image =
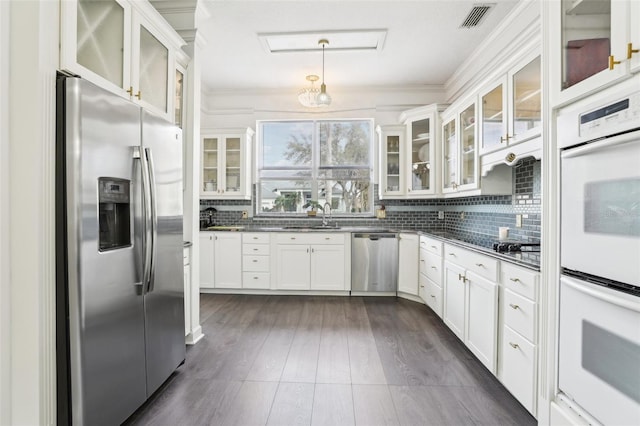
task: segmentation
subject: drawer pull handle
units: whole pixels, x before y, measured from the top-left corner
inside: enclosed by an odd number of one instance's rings
[[[479,267],[483,267],[485,266],[481,263],[476,263],[475,265]]]
[[[257,259],[252,260],[253,263],[257,263],[258,262]]]
[[[509,304],[510,307],[515,310],[519,309],[519,305],[513,304]]]
[[[448,253],[449,256],[454,256],[455,258],[455,253]]]
[[[431,266],[432,269],[436,270],[438,269],[434,266]]]
[[[255,276],[252,278],[255,280],[259,279],[259,277]]]
[[[436,249],[438,248],[434,245],[432,245],[431,248]]]
[[[437,297],[434,295],[433,295],[429,295],[433,298]]]
[[[257,251],[260,249],[254,248],[253,247],[253,251]]]
[[[253,239],[255,240],[260,239],[258,237],[254,236]]]
[[[521,282],[519,278],[510,278],[510,281],[515,282]]]
[[[297,239],[294,237],[289,238],[292,240],[293,240]]]
[[[419,286],[422,288],[424,288],[424,285]]]
[[[325,237],[325,240],[329,240],[332,238],[330,237]]]
[[[425,260],[424,259],[420,259],[420,262],[425,262]]]
[[[519,345],[515,343],[509,342],[509,344],[512,348],[517,349],[519,348]]]

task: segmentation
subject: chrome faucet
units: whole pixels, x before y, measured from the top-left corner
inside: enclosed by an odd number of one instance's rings
[[[331,221],[332,215],[332,211],[331,206],[329,202],[325,202],[322,209],[322,224],[323,226],[327,226],[328,224],[325,214],[326,214],[326,208],[328,205],[329,209],[329,218]]]

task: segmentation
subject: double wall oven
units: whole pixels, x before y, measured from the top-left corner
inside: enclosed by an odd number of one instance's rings
[[[640,92],[631,84],[624,90],[600,97],[599,101],[591,104],[584,103],[558,116],[558,134],[561,151],[561,275],[560,279],[558,387],[560,392],[559,397],[594,423],[617,425],[640,425]]]

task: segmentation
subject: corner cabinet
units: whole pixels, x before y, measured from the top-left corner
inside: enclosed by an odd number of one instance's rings
[[[603,0],[599,1],[581,0],[564,0],[555,2],[549,2],[544,7],[549,25],[551,61],[551,107],[558,107],[594,93],[621,80],[629,77],[640,70],[640,7],[637,0]]]
[[[145,108],[173,122],[176,82],[175,76],[176,64],[187,66],[188,56],[180,49],[185,43],[182,39],[148,1],[108,0],[101,1],[77,0],[73,1],[61,1],[61,39],[60,68],[78,75],[116,94],[140,104]]]
[[[236,131],[206,134],[202,137],[200,197],[206,199],[251,199],[251,148],[254,131],[248,128],[241,131]]]
[[[435,104],[406,111],[401,114],[400,119],[403,125],[377,127],[379,139],[380,155],[380,199],[403,198],[427,198],[438,194],[440,181],[437,171],[439,166],[439,151],[437,141],[439,137],[440,119],[440,112],[444,109],[443,105]]]

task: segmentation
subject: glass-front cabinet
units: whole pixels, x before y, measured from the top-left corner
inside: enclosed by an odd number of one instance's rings
[[[61,2],[61,44],[60,67],[84,78],[112,92],[141,104],[145,108],[173,121],[173,96],[175,80],[173,74],[176,62],[186,66],[188,58],[181,48],[185,43],[167,22],[163,20],[150,3],[131,0],[70,0]]]
[[[431,137],[432,118],[428,117],[407,123],[407,127],[409,138],[409,155],[408,164],[410,168],[410,179],[407,183],[407,191],[415,194],[426,193],[432,193],[434,187],[431,170],[432,166],[431,160],[436,156],[432,156],[432,151],[435,144]]]
[[[552,29],[551,38],[556,48],[561,49],[555,57],[559,59],[559,64],[553,64],[553,73],[551,90],[553,106],[563,105],[573,100],[593,93],[638,70],[640,39],[640,8],[637,0],[562,0],[558,2],[550,2],[548,6],[550,15],[549,20]]]
[[[477,141],[476,103],[474,102],[464,107],[452,117],[444,120],[443,131],[443,174],[442,193],[448,193],[478,188]]]
[[[250,199],[251,193],[251,170],[250,151],[251,143],[254,132],[247,128],[244,132],[232,133],[209,134],[202,137],[202,147],[201,160],[202,164],[201,183],[201,197],[212,199]]]
[[[376,130],[379,138],[380,154],[380,173],[379,192],[380,198],[389,198],[398,197],[405,194],[405,182],[403,176],[405,172],[405,166],[402,161],[405,150],[405,131],[404,126],[378,126]]]
[[[479,107],[480,124],[479,135],[480,155],[528,140],[540,135],[541,131],[541,84],[540,55],[533,57],[527,57],[519,63],[504,77],[480,94]]]

